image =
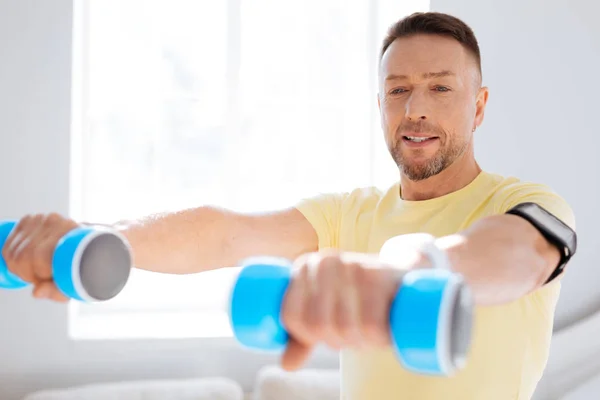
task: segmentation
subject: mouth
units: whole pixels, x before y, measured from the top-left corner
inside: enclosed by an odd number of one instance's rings
[[[404,143],[410,147],[422,147],[433,143],[440,139],[436,136],[402,136],[403,142]]]

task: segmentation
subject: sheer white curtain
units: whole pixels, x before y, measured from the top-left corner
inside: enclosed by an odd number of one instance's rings
[[[396,172],[383,143],[376,102],[377,58],[381,40],[388,26],[402,16],[428,8],[426,0],[312,0],[306,1],[250,0],[205,1],[189,0],[88,0],[81,3],[76,14],[75,33],[73,163],[73,215],[86,221],[109,222],[205,204],[214,204],[241,211],[257,211],[293,205],[298,199],[322,192],[339,191],[367,185],[385,186],[396,179]],[[227,320],[219,305],[226,301],[225,272],[218,271],[191,276],[173,276],[135,271],[126,291],[108,303],[90,306],[72,305],[71,332],[75,337],[168,336],[219,336],[228,334]]]

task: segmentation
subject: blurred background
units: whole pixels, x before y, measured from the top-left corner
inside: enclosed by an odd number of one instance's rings
[[[597,262],[600,187],[599,134],[595,118],[600,88],[596,75],[600,67],[600,29],[595,21],[600,5],[582,0],[511,0],[496,2],[489,0],[225,0],[221,1],[187,0],[0,0],[0,209],[0,218],[17,218],[26,213],[56,211],[79,220],[105,223],[205,204],[252,212],[289,206],[304,197],[361,186],[388,186],[397,179],[397,171],[384,146],[377,107],[377,63],[380,44],[389,25],[414,11],[442,11],[458,16],[473,28],[481,46],[484,84],[491,89],[484,125],[476,133],[476,155],[485,170],[550,185],[573,206],[578,221],[579,249],[566,276],[558,308],[550,362],[535,397],[539,399],[591,399],[600,394],[600,269]],[[130,286],[112,302],[91,306],[52,304],[33,300],[28,292],[0,292],[0,400],[21,399],[32,392],[101,382],[222,377],[238,385],[245,394],[256,393],[257,372],[276,362],[276,357],[243,351],[233,340],[221,305],[226,297],[226,275],[218,271],[191,277],[166,276],[135,271]],[[308,365],[316,371],[336,372],[337,354],[320,348]]]

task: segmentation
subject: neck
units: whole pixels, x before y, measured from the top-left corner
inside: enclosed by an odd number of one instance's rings
[[[418,201],[427,200],[443,196],[461,189],[473,181],[480,173],[481,169],[472,155],[468,150],[451,165],[438,174],[424,180],[418,181],[413,181],[408,178],[401,172],[400,182],[402,198],[408,201]]]

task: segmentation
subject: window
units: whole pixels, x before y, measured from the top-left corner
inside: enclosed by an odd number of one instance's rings
[[[424,0],[401,2],[393,0],[329,0],[309,1],[233,0],[208,2],[193,0],[91,0],[76,2],[74,42],[72,213],[76,219],[105,223],[205,204],[214,204],[241,211],[258,211],[291,205],[304,196],[368,185],[387,185],[396,179],[396,169],[389,157],[380,132],[376,96],[378,51],[387,27],[398,18],[429,6]],[[189,276],[164,275],[135,270],[129,285],[119,297],[102,304],[71,306],[70,333],[75,338],[230,336],[225,307],[232,270],[221,270]]]

